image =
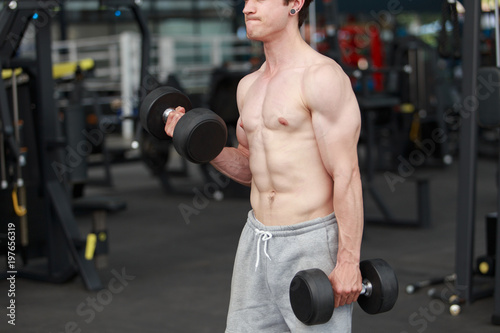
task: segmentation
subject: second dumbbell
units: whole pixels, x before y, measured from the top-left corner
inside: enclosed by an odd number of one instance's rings
[[[297,273],[290,284],[290,300],[292,309],[296,317],[302,322],[307,325],[316,325],[325,323],[329,321],[334,311],[334,295],[331,283],[328,277],[322,270],[316,269],[309,269]],[[371,314],[377,314],[386,312],[392,309],[396,302],[398,297],[398,281],[394,271],[387,262],[381,259],[364,260],[360,264],[360,269],[363,279],[362,291],[358,299],[358,303],[365,312]]]
[[[194,163],[206,163],[218,156],[226,144],[227,138],[227,128],[223,119],[211,110],[200,108],[191,109],[192,105],[188,97],[177,89],[170,87],[161,87],[154,90],[146,96],[141,104],[140,111],[140,117],[142,125],[148,132],[158,139],[163,140],[167,140],[171,138],[165,133],[165,127],[169,114],[175,110],[178,106],[182,106],[186,110],[186,114],[180,118],[175,127],[172,139],[175,148],[179,154],[188,160]]]

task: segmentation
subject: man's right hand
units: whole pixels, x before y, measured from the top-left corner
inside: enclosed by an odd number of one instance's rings
[[[355,265],[347,264],[343,265],[337,263],[336,267],[329,276],[334,292],[335,308],[356,302],[362,290],[362,277],[359,268],[359,264],[353,264]]]
[[[172,112],[168,115],[168,118],[165,127],[165,131],[168,136],[173,137],[174,130],[177,123],[180,119],[186,112],[184,107],[179,106]]]

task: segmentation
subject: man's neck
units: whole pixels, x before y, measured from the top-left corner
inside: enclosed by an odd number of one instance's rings
[[[297,29],[290,29],[282,32],[280,35],[275,38],[264,41],[263,46],[266,59],[266,64],[265,71],[270,75],[272,75],[280,70],[296,66],[297,62],[303,61],[304,53],[304,49],[308,47]]]

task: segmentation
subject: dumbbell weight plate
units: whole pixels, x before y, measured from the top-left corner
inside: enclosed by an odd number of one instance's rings
[[[167,140],[171,138],[164,132],[165,124],[163,121],[163,113],[169,108],[174,108],[181,106],[185,108],[186,112],[191,110],[192,106],[191,102],[185,94],[175,88],[169,87],[159,87],[148,94],[141,103],[140,110],[140,118],[142,126],[151,134],[158,139],[163,140]]]
[[[360,270],[364,280],[370,281],[372,288],[372,292],[370,296],[360,295],[357,302],[366,313],[375,314],[386,312],[392,309],[395,304],[398,297],[398,281],[394,271],[389,265],[388,263],[381,259],[364,260],[360,264]]]
[[[181,117],[174,130],[173,141],[174,146],[181,155],[188,160],[195,163],[206,163],[216,158],[225,146],[227,141],[227,129],[225,123],[222,118],[212,111],[201,108],[197,108],[188,112],[182,117]]]
[[[289,292],[292,309],[296,317],[302,322],[307,325],[316,325],[325,323],[329,321],[334,311],[334,295],[332,287],[327,275],[322,271],[317,268],[298,272],[292,280],[290,286]]]

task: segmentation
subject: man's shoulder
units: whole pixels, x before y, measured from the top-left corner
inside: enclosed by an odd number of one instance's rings
[[[252,85],[259,76],[261,71],[261,69],[257,70],[244,76],[240,81],[238,85],[238,90],[247,88]]]
[[[346,75],[344,71],[340,65],[334,60],[326,56],[318,54],[312,59],[304,72],[304,80],[311,80],[316,81],[331,80],[335,81],[344,79]]]
[[[302,83],[302,91],[304,100],[309,105],[315,105],[314,109],[320,109],[316,104],[331,104],[348,103],[345,101],[350,101],[353,96],[352,85],[350,79],[339,64],[332,59],[321,55],[316,62],[311,64],[304,72]]]
[[[247,82],[256,80],[257,78],[260,74],[260,70],[256,70],[258,71],[255,71],[246,75],[242,78],[240,82],[246,83]]]

